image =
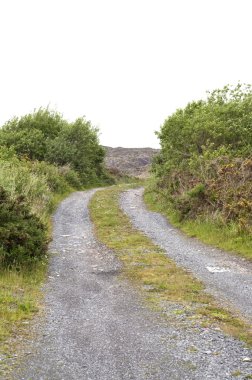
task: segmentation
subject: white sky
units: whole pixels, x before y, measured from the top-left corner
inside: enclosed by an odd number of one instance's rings
[[[32,111],[36,108],[50,106],[58,111],[70,121],[83,115],[101,130],[100,140],[103,145],[131,147],[158,146],[154,131],[159,129],[165,118],[178,108],[183,107],[190,101],[204,97],[207,90],[211,90],[239,82],[252,83],[252,52],[251,48],[252,30],[252,0],[246,0],[49,0],[0,0],[0,125],[15,115],[20,116]]]

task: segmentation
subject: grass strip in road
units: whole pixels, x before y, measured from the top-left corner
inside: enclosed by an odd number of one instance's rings
[[[161,249],[142,233],[135,229],[132,225],[129,219],[121,210],[119,204],[119,197],[120,193],[132,186],[119,185],[103,190],[97,192],[93,197],[89,205],[91,217],[94,224],[97,237],[101,241],[107,246],[114,250],[124,265],[123,273],[137,285],[141,287],[147,294],[147,300],[151,301],[153,305],[159,308],[163,301],[174,302],[194,310],[194,317],[199,319],[206,325],[214,324],[223,329],[225,332],[245,341],[249,344],[252,344],[252,334],[248,325],[227,311],[217,306],[211,296],[205,293],[203,284],[189,273],[185,270],[179,267],[171,260],[165,254]]]

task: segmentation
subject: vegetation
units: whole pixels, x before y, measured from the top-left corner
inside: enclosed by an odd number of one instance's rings
[[[38,312],[41,300],[41,295],[40,288],[46,272],[46,265],[44,261],[41,261],[32,267],[32,270],[24,269],[21,271],[7,270],[0,270],[0,350],[1,354],[12,354],[16,347],[13,339],[10,345],[6,343],[6,340],[12,333],[13,337],[18,337],[24,329],[28,322],[35,312]],[[1,366],[0,368],[0,376],[1,374]]]
[[[69,165],[71,169],[76,171],[82,185],[87,185],[100,183],[109,179],[104,170],[103,163],[105,152],[103,148],[99,145],[98,134],[98,130],[91,125],[91,123],[83,118],[78,118],[74,123],[68,123],[59,113],[42,108],[32,113],[19,118],[15,118],[7,122],[0,131],[0,145],[9,148],[13,149],[19,158],[28,158],[31,160],[44,161],[61,166]]]
[[[227,86],[220,90],[216,90],[209,94],[206,100],[202,100],[190,103],[183,109],[179,109],[165,121],[158,135],[161,145],[161,152],[155,159],[152,167],[155,177],[155,183],[151,190],[154,194],[153,196],[166,212],[182,225],[192,222],[191,226],[200,223],[208,228],[210,223],[218,229],[222,228],[229,229],[229,235],[234,243],[229,249],[237,250],[237,242],[246,240],[246,257],[252,257],[252,160],[251,152],[252,144],[252,87],[239,84],[235,87]]]
[[[4,189],[0,187],[0,239],[1,243],[0,250],[0,265],[3,267],[14,266],[16,267],[21,264],[30,262],[40,258],[45,255],[47,245],[46,228],[36,215],[33,215],[30,211],[28,207],[24,202],[24,198],[20,196],[13,201]]]
[[[145,291],[147,300],[155,307],[162,308],[163,302],[172,302],[176,305],[183,305],[175,310],[178,314],[183,313],[193,319],[199,321],[203,325],[216,324],[228,333],[252,344],[252,338],[250,329],[247,325],[227,311],[215,305],[213,298],[205,292],[202,283],[196,279],[189,273],[183,269],[177,267],[175,263],[166,256],[165,253],[142,233],[134,229],[127,216],[121,211],[118,198],[120,193],[133,185],[120,185],[115,187],[100,191],[95,194],[91,201],[90,208],[91,216],[96,228],[96,233],[99,239],[115,251],[124,265],[123,270],[123,274],[133,281]]]

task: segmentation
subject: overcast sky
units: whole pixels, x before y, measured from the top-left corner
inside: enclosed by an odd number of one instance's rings
[[[70,121],[83,115],[101,130],[100,140],[103,145],[131,147],[158,146],[154,131],[159,129],[165,118],[190,101],[203,98],[207,91],[240,81],[246,83],[252,83],[252,53],[251,49],[252,27],[252,0],[246,0],[49,0],[0,0],[0,125],[15,115],[20,116],[32,111],[36,108],[49,106],[59,112]]]

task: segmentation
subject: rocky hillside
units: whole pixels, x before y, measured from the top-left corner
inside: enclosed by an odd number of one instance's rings
[[[119,148],[104,147],[106,150],[105,166],[111,171],[117,173],[125,174],[130,176],[141,177],[147,177],[148,173],[152,159],[159,151],[158,149],[146,148],[127,148],[117,147]]]

